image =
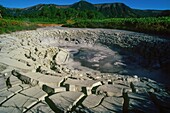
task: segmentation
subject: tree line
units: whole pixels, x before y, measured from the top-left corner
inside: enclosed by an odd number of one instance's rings
[[[72,19],[95,19],[100,18],[100,19],[104,17],[100,12],[89,10],[77,10],[73,8],[57,8],[54,6],[49,6],[47,5],[42,7],[38,10],[37,10],[33,8],[28,10],[18,9],[9,9],[5,8],[2,6],[0,6],[1,14],[4,17],[21,18],[43,18],[56,19],[60,20],[61,19],[65,20]]]

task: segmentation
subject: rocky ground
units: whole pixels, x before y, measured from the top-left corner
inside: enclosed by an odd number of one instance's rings
[[[102,44],[111,47],[112,45],[121,47],[123,49],[132,51],[144,57],[149,63],[144,63],[144,65],[154,67],[156,63],[158,68],[164,68],[165,64],[168,67],[170,50],[170,44],[169,40],[157,38],[142,34],[127,31],[99,29],[82,29],[55,27],[46,27],[48,28],[43,28],[32,31],[24,31],[0,35],[0,112],[5,113],[18,113],[22,112],[27,113],[37,113],[42,112],[47,113],[54,112],[58,113],[62,112],[85,113],[101,112],[104,113],[117,113],[121,112],[128,113],[170,113],[170,93],[165,86],[150,79],[143,77],[139,77],[136,75],[130,76],[113,73],[101,73],[98,71],[93,71],[83,67],[79,70],[72,67],[69,63],[75,61],[70,61],[70,54],[68,48],[66,49],[61,48],[69,45],[77,47],[89,47],[94,48],[94,45],[98,45]],[[73,50],[77,52],[77,49]],[[100,58],[103,56],[97,57]],[[99,60],[101,59],[94,59]]]

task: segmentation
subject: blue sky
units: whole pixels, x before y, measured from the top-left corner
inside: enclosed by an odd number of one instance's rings
[[[170,0],[86,0],[86,1],[97,4],[98,3],[110,3],[119,2],[124,3],[132,8],[141,9],[162,9],[162,10],[166,9],[170,9]],[[23,8],[39,4],[49,4],[53,3],[51,4],[65,5],[72,4],[79,1],[80,0],[0,0],[0,5],[5,6],[3,7],[16,8]]]

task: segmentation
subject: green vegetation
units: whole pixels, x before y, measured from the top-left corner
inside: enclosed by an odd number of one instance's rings
[[[15,8],[9,9],[11,8],[6,8],[0,5],[0,14],[2,15],[3,19],[0,20],[0,33],[10,32],[20,30],[30,29],[34,29],[37,27],[36,24],[64,24],[64,26],[72,27],[93,28],[102,28],[121,29],[134,31],[148,33],[164,35],[166,35],[170,36],[170,10],[143,10],[133,9],[121,3],[99,4],[92,4],[88,2],[82,0],[82,1],[66,6],[60,6],[53,4],[41,4],[34,6],[26,8],[20,9]]]
[[[0,6],[0,10],[2,10],[2,17],[9,18],[15,18],[19,19],[28,18],[32,20],[50,20],[50,21],[55,19],[56,20],[61,22],[65,21],[69,19],[95,19],[100,18],[100,19],[104,17],[101,13],[96,11],[90,10],[77,10],[73,8],[56,8],[56,6],[54,5],[36,5],[38,6],[34,6],[26,10],[24,9],[5,9],[1,7]],[[7,12],[9,13],[6,13]]]
[[[41,23],[41,24],[45,23],[50,24],[57,24],[61,23],[65,25],[62,25],[68,27],[87,28],[102,28],[119,29],[128,30],[146,33],[153,34],[168,36],[170,36],[170,17],[157,17],[159,18],[153,17],[148,17],[146,18],[119,18],[101,19],[73,19],[63,20],[44,18],[17,18],[10,20],[12,19],[0,19],[0,33],[5,33],[22,30],[34,29],[37,28],[37,24]]]
[[[21,18],[7,17],[9,18],[5,18],[3,19],[14,20],[18,20],[16,21],[31,23],[38,24],[42,23],[40,24],[55,24],[53,23],[59,24],[63,24],[67,21],[65,20],[61,20],[53,18],[42,17],[36,18],[27,18],[25,17]]]
[[[37,29],[35,28],[39,27],[35,24],[27,22],[23,22],[14,20],[6,19],[0,19],[0,34],[4,33],[8,33],[16,31],[27,30]]]
[[[64,26],[71,27],[88,28],[104,28],[117,29],[121,29],[134,31],[148,33],[155,34],[166,35],[170,36],[170,17],[157,17],[159,18],[153,17],[149,17],[145,18],[118,18],[102,19],[96,20],[98,19],[90,20],[78,20],[73,24],[67,24]]]

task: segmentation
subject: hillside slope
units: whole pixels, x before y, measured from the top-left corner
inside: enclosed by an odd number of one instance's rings
[[[122,3],[110,3],[98,4],[94,4],[84,1],[79,1],[81,2],[77,2],[71,5],[65,5],[47,4],[41,4],[34,6],[26,8],[21,9],[15,8],[5,8],[1,6],[0,5],[0,9],[1,11],[3,16],[18,17],[44,17],[55,18],[59,16],[63,18],[65,18],[63,15],[70,18],[88,18],[90,15],[91,17],[90,18],[95,18],[102,17],[106,18],[123,17],[149,17],[166,16],[170,16],[170,13],[166,13],[169,12],[170,12],[170,10],[147,10],[133,9]]]

